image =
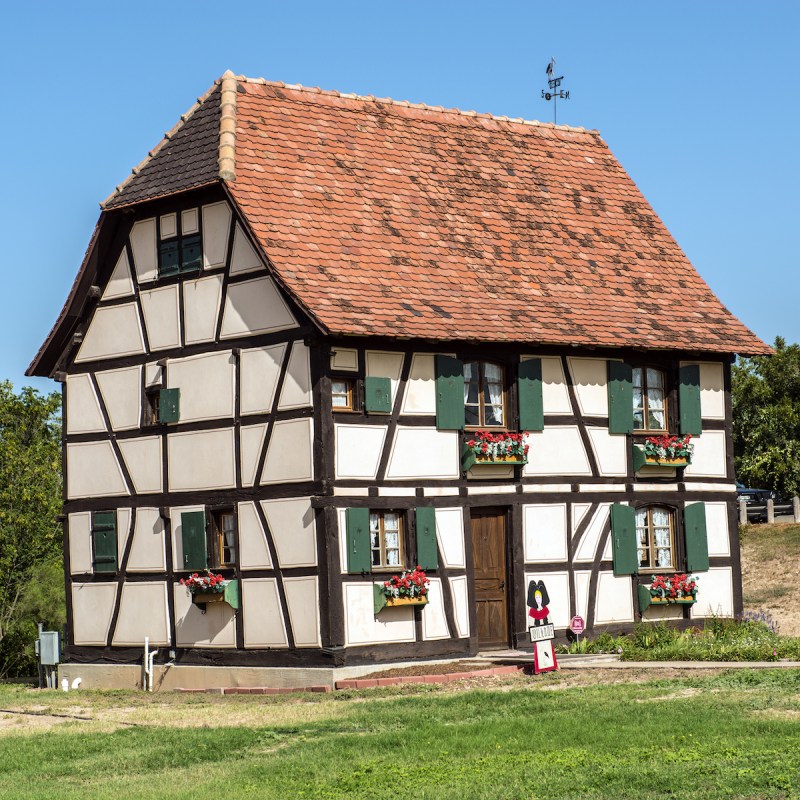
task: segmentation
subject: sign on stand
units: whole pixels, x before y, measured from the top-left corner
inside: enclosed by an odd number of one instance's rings
[[[569,627],[573,634],[579,636],[584,633],[585,627],[585,621],[581,616],[577,615],[571,618]]]
[[[529,628],[530,637],[534,645],[534,673],[539,674],[543,672],[557,670],[558,666],[552,642],[555,636],[554,626],[549,619],[549,596],[543,581],[532,580],[529,584],[527,602],[532,623]]]

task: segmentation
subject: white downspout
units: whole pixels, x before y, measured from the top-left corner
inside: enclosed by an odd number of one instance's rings
[[[149,659],[149,680],[148,691],[151,692],[153,691],[153,682],[154,660],[155,656],[158,654],[159,650],[154,650],[150,652]]]
[[[148,692],[149,676],[149,637],[146,636],[144,640],[144,649],[143,672],[143,690]]]

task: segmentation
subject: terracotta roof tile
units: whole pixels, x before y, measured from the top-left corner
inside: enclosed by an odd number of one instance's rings
[[[329,332],[337,334],[665,348],[754,353],[770,350],[718,302],[597,132],[335,93],[240,78],[236,140],[237,178],[228,186],[282,281]]]

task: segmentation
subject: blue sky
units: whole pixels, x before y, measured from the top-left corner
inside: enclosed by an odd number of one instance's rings
[[[57,317],[83,256],[103,200],[226,68],[248,76],[551,121],[552,107],[539,98],[547,62],[554,55],[572,99],[559,105],[559,122],[598,129],[702,275],[726,305],[763,339],[800,340],[796,232],[800,215],[800,150],[797,146],[800,4],[791,1],[673,0],[669,3],[505,1],[303,2],[137,2],[46,2],[5,8],[0,62],[6,85],[0,116],[3,190],[0,194],[0,270],[0,377],[46,390],[57,386],[48,380],[23,378],[23,372]]]

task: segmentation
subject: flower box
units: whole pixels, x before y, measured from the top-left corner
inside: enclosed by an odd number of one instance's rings
[[[683,437],[669,435],[648,437],[643,445],[633,444],[633,464],[635,472],[647,467],[657,467],[684,468],[691,463],[694,445],[690,444],[691,434]]]
[[[412,571],[404,571],[399,575],[394,575],[385,582],[373,584],[374,613],[377,614],[386,607],[423,606],[428,603],[427,595],[430,582],[423,570],[418,566]]]
[[[649,606],[683,605],[688,606],[695,604],[697,600],[697,580],[694,576],[690,577],[685,574],[676,574],[668,577],[662,576],[652,576],[650,585],[639,584],[638,589],[639,608],[642,615]]]
[[[393,607],[426,605],[428,602],[427,596],[422,596],[420,597],[407,597],[387,598],[385,605],[387,607]]]
[[[181,579],[180,583],[184,586],[190,594],[192,603],[205,613],[207,604],[226,603],[235,610],[239,610],[239,585],[238,580],[225,579],[220,575],[216,575],[207,570],[205,576],[194,572],[188,579]]]
[[[514,466],[526,464],[529,446],[525,441],[528,432],[519,433],[482,431],[465,434],[462,456],[462,470],[466,472],[477,464]]]

